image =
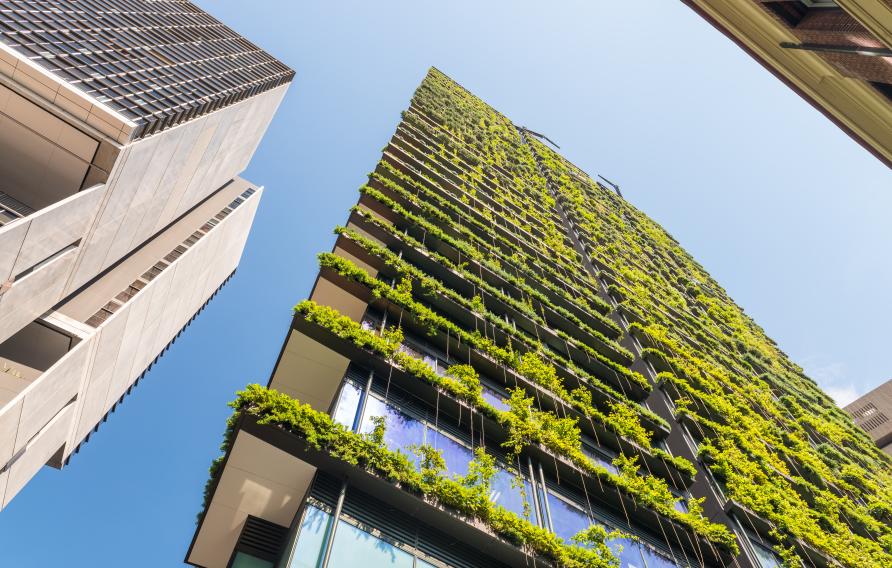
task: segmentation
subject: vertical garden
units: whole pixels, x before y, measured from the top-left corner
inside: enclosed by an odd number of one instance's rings
[[[884,568],[892,564],[892,463],[724,292],[666,231],[609,189],[604,188],[528,131],[520,128],[434,68],[419,87],[344,226],[338,228],[335,252],[319,254],[320,274],[366,302],[383,317],[359,322],[311,299],[296,305],[295,317],[331,340],[396,369],[401,380],[419,382],[471,418],[473,458],[459,474],[452,472],[439,451],[427,445],[398,448],[387,444],[385,421],[362,433],[280,393],[252,385],[232,404],[239,416],[291,431],[310,446],[485,524],[495,534],[537,557],[564,566],[611,566],[623,560],[616,540],[639,541],[630,529],[640,524],[666,542],[658,552],[679,566],[727,562],[740,552],[739,531],[703,516],[702,496],[691,492],[696,480],[708,475],[745,529],[761,534],[785,564],[811,566],[816,558],[848,566]],[[524,460],[534,460],[585,496],[579,510],[613,507],[625,527],[594,522],[569,538],[528,512],[505,509],[488,496],[500,462],[521,480]],[[665,441],[675,429],[683,429],[697,454],[681,452]],[[445,354],[442,362],[407,347],[412,334]],[[611,458],[604,460],[590,449],[597,445]]]

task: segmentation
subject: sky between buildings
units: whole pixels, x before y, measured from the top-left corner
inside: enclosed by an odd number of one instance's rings
[[[328,2],[204,0],[198,4],[297,70],[297,77],[245,176],[266,189],[239,272],[62,472],[45,468],[0,515],[0,547],[8,566],[87,568],[118,566],[155,568],[180,565],[193,533],[210,462],[217,454],[233,393],[249,382],[266,383],[290,320],[292,306],[307,296],[317,270],[315,254],[333,246],[332,228],[346,219],[347,211],[429,66],[436,66],[519,124],[548,135],[581,168],[619,183],[626,198],[658,221],[692,253],[785,351],[843,405],[891,377],[888,322],[892,317],[892,222],[892,173],[678,0],[547,2],[487,1],[450,2],[449,12],[433,2]]]

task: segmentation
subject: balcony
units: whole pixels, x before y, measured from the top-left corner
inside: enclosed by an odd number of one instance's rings
[[[0,343],[40,315],[61,298],[68,271],[72,268],[81,239],[87,230],[104,189],[104,185],[96,185],[36,211],[6,193],[0,194],[0,219],[6,220],[0,227],[0,329]]]
[[[52,458],[67,439],[74,416],[74,400],[88,365],[91,343],[80,330],[64,321],[51,316],[31,323],[0,345],[0,434],[0,501],[0,508],[4,507],[29,479],[45,464],[62,465],[58,459],[53,463]]]

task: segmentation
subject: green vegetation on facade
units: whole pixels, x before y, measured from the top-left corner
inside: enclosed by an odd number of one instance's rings
[[[689,477],[701,475],[690,461],[655,447],[655,432],[671,425],[638,402],[659,388],[671,399],[677,421],[671,428],[686,428],[697,441],[700,465],[716,478],[726,498],[753,520],[754,515],[772,527],[769,539],[789,567],[812,565],[800,555],[804,545],[845,566],[872,568],[892,567],[892,462],[765,334],[659,225],[441,73],[431,69],[366,186],[347,226],[335,232],[363,262],[389,274],[387,280],[336,252],[318,255],[322,271],[367,291],[369,299],[401,313],[400,321],[450,337],[551,395],[559,407],[573,410],[560,416],[543,410],[536,396],[520,387],[509,389],[508,410],[494,409],[482,396],[478,370],[469,364],[452,365],[444,375],[399,348],[405,331],[397,324],[375,332],[327,307],[306,300],[295,307],[297,316],[397,367],[494,422],[507,433],[501,447],[512,457],[535,447],[571,463],[585,477],[610,487],[723,551],[739,550],[730,530],[703,517],[698,499],[689,500],[689,513],[677,512],[668,481],[645,470],[648,460],[661,459],[669,469]],[[492,459],[480,452],[467,478],[445,477],[440,456],[430,448],[418,448],[423,467],[419,472],[404,455],[384,449],[379,433],[360,437],[319,413],[276,392],[250,386],[234,404],[237,413],[288,430],[317,448],[486,523],[496,534],[562,566],[609,566],[616,563],[597,528],[582,536],[590,548],[574,546],[496,506],[484,496]],[[592,462],[581,450],[580,418],[620,440],[617,475]],[[447,315],[459,311],[475,324],[470,329]]]
[[[366,435],[357,434],[332,420],[330,416],[281,393],[255,385],[249,385],[231,405],[235,410],[235,419],[229,423],[235,425],[239,417],[245,415],[255,418],[259,424],[280,427],[305,440],[309,447],[379,476],[414,494],[433,499],[439,504],[483,522],[498,536],[566,568],[605,568],[618,566],[605,542],[608,534],[601,526],[579,533],[577,542],[586,547],[566,543],[546,529],[536,526],[501,507],[493,505],[489,498],[490,481],[495,473],[494,460],[482,448],[478,450],[467,475],[447,477],[444,473],[445,463],[439,453],[428,445],[415,448],[421,463],[420,469],[405,454],[388,450],[384,444],[383,422],[379,422],[374,430]]]

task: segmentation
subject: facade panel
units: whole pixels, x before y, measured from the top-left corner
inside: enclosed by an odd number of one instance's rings
[[[885,453],[892,455],[892,380],[890,380],[846,406],[846,410],[853,416],[855,423],[867,432],[867,433]]]

